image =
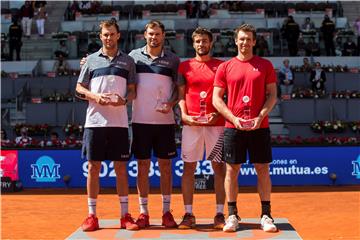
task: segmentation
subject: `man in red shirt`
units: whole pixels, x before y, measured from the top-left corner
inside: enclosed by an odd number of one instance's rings
[[[179,90],[179,104],[181,111],[182,121],[184,125],[182,133],[182,158],[184,162],[182,181],[182,190],[185,209],[185,214],[182,221],[178,227],[181,229],[187,229],[195,227],[195,217],[192,210],[194,187],[194,174],[198,161],[202,160],[205,149],[208,166],[209,173],[214,173],[216,200],[216,215],[214,219],[214,228],[222,229],[225,222],[225,218],[223,213],[225,198],[224,184],[225,170],[222,153],[223,145],[224,118],[218,113],[212,104],[213,85],[216,71],[218,67],[223,61],[211,57],[210,53],[213,42],[213,37],[211,32],[204,28],[199,27],[192,33],[193,44],[196,54],[195,58],[190,59],[181,63],[179,67],[179,78],[178,82]]]
[[[247,161],[246,157],[247,153],[249,154],[250,162],[254,164],[258,178],[258,190],[262,204],[261,225],[262,229],[267,232],[275,232],[277,229],[273,222],[271,215],[270,199],[271,191],[271,181],[269,171],[269,164],[272,160],[268,114],[274,106],[277,100],[276,85],[276,75],[272,64],[268,60],[253,55],[253,48],[256,43],[256,31],[254,27],[248,24],[243,24],[235,30],[235,40],[238,50],[238,55],[220,65],[217,71],[214,84],[213,101],[214,106],[226,119],[224,134],[224,157],[226,164],[225,189],[228,205],[229,216],[223,229],[226,232],[235,232],[238,226],[238,220],[236,202],[238,191],[238,176],[241,165]],[[227,97],[227,103],[222,100],[226,91]]]

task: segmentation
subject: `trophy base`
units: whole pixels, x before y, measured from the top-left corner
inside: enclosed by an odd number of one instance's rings
[[[198,117],[197,117],[196,121],[202,123],[208,123],[208,118],[205,116],[200,116]]]
[[[156,107],[155,110],[157,111],[161,111],[165,110],[165,107],[163,106],[158,106],[160,107]]]
[[[239,124],[243,127],[241,128],[247,129],[251,129],[255,124],[254,120],[243,120],[239,122],[241,123]]]
[[[117,103],[119,99],[119,96],[118,96],[114,94],[113,94],[111,95],[110,96],[110,101],[113,103]]]
[[[162,111],[166,109],[166,104],[163,104],[166,102],[162,100],[158,100],[157,105],[156,103],[155,110],[158,111]]]

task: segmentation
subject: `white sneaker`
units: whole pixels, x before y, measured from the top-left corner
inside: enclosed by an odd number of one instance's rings
[[[275,232],[277,231],[277,227],[274,224],[274,220],[268,216],[267,215],[263,215],[263,217],[261,219],[261,229],[262,227],[263,231],[268,232]]]
[[[223,228],[223,231],[226,232],[235,232],[237,229],[239,225],[239,221],[237,216],[235,215],[230,215],[225,222],[225,224]]]

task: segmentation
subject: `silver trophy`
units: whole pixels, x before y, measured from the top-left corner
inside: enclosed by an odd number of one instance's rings
[[[245,95],[246,96],[243,96],[242,100],[245,106],[244,107],[243,115],[242,116],[242,120],[240,120],[240,123],[242,127],[246,129],[250,129],[254,126],[255,122],[254,121],[250,116],[251,116],[249,103],[250,101],[250,97]]]
[[[198,122],[204,123],[208,123],[208,119],[206,113],[206,101],[207,93],[205,91],[201,91],[203,92],[200,92],[200,108],[199,115],[197,119]]]
[[[119,99],[119,96],[116,94],[112,94],[108,97],[110,97],[110,101],[113,103],[117,103]]]
[[[162,110],[166,109],[166,102],[168,102],[164,99],[162,87],[159,87],[158,90],[156,99],[156,103],[155,110],[158,111],[164,111]]]

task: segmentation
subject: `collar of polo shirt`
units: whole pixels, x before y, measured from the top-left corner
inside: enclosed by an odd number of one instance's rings
[[[145,55],[149,57],[150,57],[150,56],[147,51],[146,44],[145,46],[141,48],[141,52]],[[164,57],[165,56],[165,52],[163,47],[160,55],[160,56],[157,57]]]
[[[108,57],[108,56],[103,53],[102,48],[100,48],[97,53],[99,55],[97,56]],[[120,49],[118,49],[116,57],[117,56],[123,55],[122,54],[122,53]]]

